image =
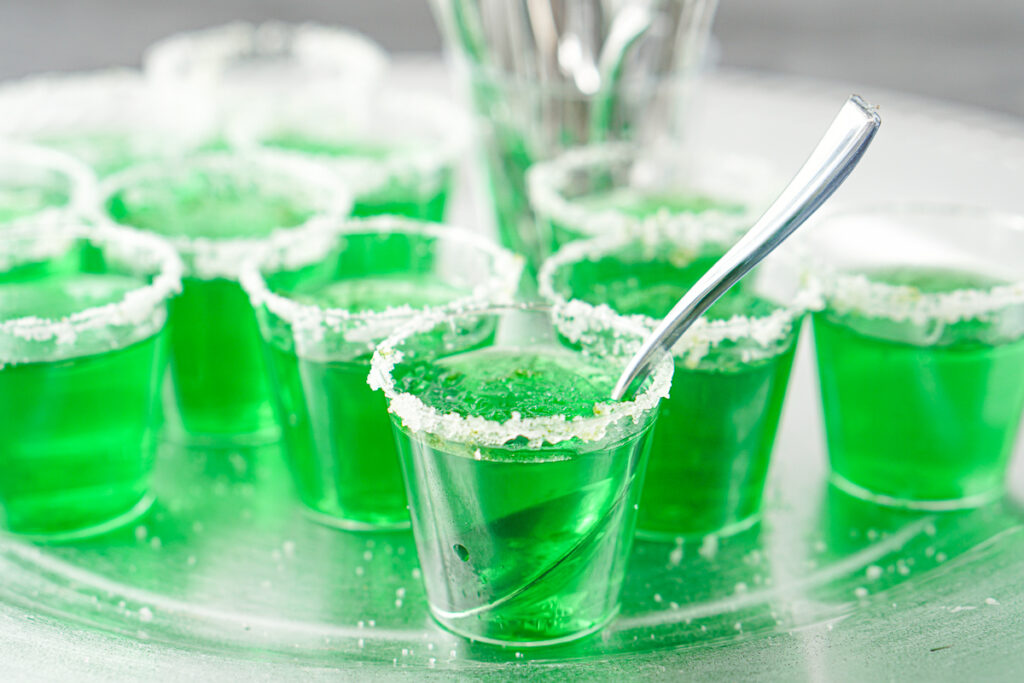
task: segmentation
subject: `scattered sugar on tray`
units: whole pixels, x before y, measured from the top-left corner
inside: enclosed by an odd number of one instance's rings
[[[855,596],[860,599],[865,599],[869,594],[868,590],[863,587],[857,587],[854,591]]]
[[[707,560],[713,559],[717,554],[719,543],[718,538],[719,537],[713,534],[709,534],[702,539],[701,548],[697,551],[701,556]]]
[[[882,568],[876,565],[871,565],[867,567],[865,573],[867,578],[873,581],[878,580],[883,574]]]
[[[149,608],[144,606],[139,609],[138,614],[140,621],[147,623],[152,621],[154,616],[152,610]]]

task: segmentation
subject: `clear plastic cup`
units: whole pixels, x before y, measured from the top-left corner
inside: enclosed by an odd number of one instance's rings
[[[809,231],[806,240],[815,258],[812,270],[822,290],[825,306],[814,315],[814,332],[832,482],[852,495],[885,505],[938,510],[973,507],[1001,497],[1024,405],[1024,217],[970,207],[938,205],[892,205],[852,209],[829,216]]]
[[[522,268],[521,259],[464,229],[389,216],[338,222],[316,236],[286,236],[273,240],[258,262],[248,263],[242,279],[259,319],[269,362],[274,397],[283,431],[285,449],[299,498],[315,521],[352,530],[408,528],[409,522],[406,495],[384,399],[366,386],[370,358],[376,344],[416,314],[442,307],[510,301],[515,293]]]
[[[29,142],[61,151],[75,157],[88,166],[101,178],[137,163],[180,156],[204,144],[213,135],[212,106],[184,91],[170,91],[144,79],[139,71],[127,69],[111,69],[92,72],[43,74],[0,84],[0,136]]]
[[[521,646],[548,645],[575,640],[600,629],[615,616],[632,542],[638,496],[659,400],[668,392],[672,363],[662,362],[637,397],[618,403],[607,397],[630,352],[638,347],[644,331],[618,316],[549,308],[542,305],[518,305],[433,313],[415,319],[379,345],[371,363],[370,384],[386,395],[404,472],[417,547],[431,613],[443,627],[475,641]]]
[[[228,133],[229,143],[238,150],[260,147],[308,155],[336,170],[354,192],[353,215],[360,217],[388,214],[441,222],[455,183],[456,171],[469,146],[469,118],[460,110],[443,99],[421,94],[386,91],[371,97],[345,98],[341,101],[326,103],[319,97],[303,102],[293,102],[289,107],[247,111],[235,121]]]
[[[65,221],[83,217],[91,211],[96,201],[97,181],[92,172],[74,159],[53,150],[20,143],[0,142],[0,230],[23,221]]]
[[[167,299],[180,289],[181,263],[171,246],[161,239],[125,229],[46,221],[24,223],[0,233],[0,470],[0,529],[40,540],[71,540],[99,534],[123,525],[145,512],[153,500],[148,483],[155,455]]]
[[[225,131],[237,119],[246,117],[252,112],[281,111],[301,112],[312,101],[330,103],[366,97],[380,80],[388,64],[387,54],[367,37],[347,29],[310,23],[292,24],[273,21],[260,24],[239,22],[170,36],[153,44],[144,55],[144,71],[152,82],[176,91],[190,92],[216,106],[220,130]]]
[[[648,538],[670,540],[681,537],[725,536],[747,529],[760,519],[762,496],[803,317],[814,295],[801,285],[799,263],[791,256],[777,253],[724,296],[682,336],[673,349],[675,368],[671,396],[664,401],[653,438],[647,479],[640,502],[638,532]],[[596,311],[624,315],[651,331],[679,299],[732,244],[720,238],[735,232],[707,221],[642,226],[567,245],[544,263],[538,276],[541,297],[557,306],[572,303]]]
[[[668,230],[676,234],[700,234],[721,242],[732,241],[752,226],[784,185],[768,163],[755,158],[692,153],[675,145],[646,149],[628,144],[607,144],[578,148],[531,167],[527,178],[530,201],[538,221],[538,227],[550,253],[571,241],[629,229]]]
[[[166,236],[182,256],[186,267],[183,292],[170,303],[170,367],[177,408],[178,435],[172,435],[192,443],[215,445],[276,440],[280,433],[273,416],[257,323],[251,305],[239,282],[241,263],[280,231],[314,231],[346,215],[352,203],[347,190],[334,173],[319,164],[290,155],[256,152],[236,155],[202,154],[169,163],[156,163],[133,167],[104,181],[100,189],[101,219]]]

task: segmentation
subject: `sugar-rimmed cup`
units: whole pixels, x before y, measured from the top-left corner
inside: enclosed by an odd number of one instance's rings
[[[910,508],[940,510],[977,506],[1001,497],[1024,406],[1024,245],[1024,216],[965,206],[936,204],[894,204],[846,209],[823,219],[807,233],[806,242],[814,258],[811,270],[823,295],[824,307],[814,315],[814,332],[832,482],[851,494],[877,503]]]
[[[126,229],[45,221],[22,223],[0,234],[0,466],[5,473],[0,482],[0,528],[38,540],[71,540],[99,534],[125,524],[144,513],[154,499],[149,492],[149,477],[155,456],[160,380],[163,374],[162,334],[167,318],[167,300],[181,289],[182,264],[171,246],[159,238]]]
[[[581,638],[602,628],[616,615],[634,529],[636,504],[644,472],[651,428],[671,379],[672,363],[663,362],[633,400],[612,402],[610,391],[629,354],[639,346],[645,330],[618,316],[572,307],[558,310],[538,303],[437,312],[416,318],[379,345],[371,362],[370,384],[386,395],[405,476],[414,531],[431,613],[447,629],[476,641],[522,646],[549,645]]]
[[[281,231],[315,231],[347,214],[352,202],[343,182],[325,166],[291,155],[263,151],[240,154],[200,154],[170,162],[135,166],[102,182],[100,190],[100,220],[122,224],[166,236],[182,257],[186,268],[182,294],[170,302],[170,368],[175,392],[180,438],[192,443],[213,445],[264,442],[276,439],[279,433],[271,407],[258,327],[251,305],[239,282],[241,263]]]
[[[322,523],[352,530],[408,528],[409,518],[405,492],[384,399],[366,386],[370,358],[375,345],[416,314],[450,306],[482,305],[512,300],[523,268],[520,258],[465,229],[391,216],[337,222],[314,236],[282,236],[271,241],[258,260],[248,262],[241,280],[257,312],[270,364],[275,400],[283,430],[284,444],[298,495],[311,517]]]
[[[251,111],[300,110],[315,97],[326,103],[366,97],[380,80],[388,65],[387,54],[368,37],[348,29],[312,23],[295,24],[270,21],[259,24],[240,22],[172,35],[158,41],[147,49],[143,61],[145,74],[153,83],[173,91],[188,92],[215,105],[219,129],[224,133],[239,116],[244,119]]]
[[[97,191],[97,179],[90,170],[73,158],[56,151],[23,143],[0,141],[0,230],[23,221],[70,221],[86,216],[95,204]]]
[[[654,540],[734,534],[758,522],[769,464],[803,316],[815,299],[810,289],[802,286],[800,265],[791,253],[776,253],[719,301],[683,335],[672,351],[676,367],[671,395],[665,402],[653,437],[648,474],[640,504],[638,532]],[[682,295],[731,245],[726,237],[735,231],[704,222],[645,224],[565,246],[543,264],[539,274],[540,297],[559,306],[568,303],[624,316],[651,331]]]
[[[213,135],[212,106],[186,91],[172,91],[146,80],[139,71],[119,68],[77,73],[49,73],[7,82],[0,86],[0,136],[28,142],[64,152],[86,164],[98,177],[105,177],[137,163],[180,156],[200,147]]]
[[[227,135],[230,145],[239,149],[261,147],[306,155],[331,166],[352,189],[354,197],[353,215],[359,217],[388,214],[433,221],[443,220],[458,166],[468,149],[470,123],[463,111],[441,98],[422,94],[386,91],[370,96],[326,103],[319,97],[290,103],[290,107],[248,111],[231,125]]]
[[[627,229],[669,230],[677,234],[698,233],[723,241],[733,241],[754,224],[783,185],[770,165],[761,159],[704,153],[693,155],[675,145],[664,147],[642,147],[621,143],[580,147],[532,167],[527,176],[530,201],[551,253],[569,242]]]

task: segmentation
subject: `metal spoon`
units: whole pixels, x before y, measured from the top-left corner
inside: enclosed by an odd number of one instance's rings
[[[854,94],[844,105],[807,161],[777,199],[747,233],[690,288],[653,332],[645,340],[639,351],[631,358],[612,392],[612,399],[620,400],[635,383],[649,374],[655,359],[668,352],[685,331],[720,297],[785,240],[825,202],[845,180],[864,154],[882,122],[876,108]]]

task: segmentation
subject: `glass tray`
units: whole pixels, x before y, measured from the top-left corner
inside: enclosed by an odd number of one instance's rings
[[[48,547],[0,537],[0,672],[6,677],[117,678],[334,678],[343,673],[384,678],[464,675],[483,678],[672,677],[674,671],[702,677],[792,679],[887,678],[902,672],[928,679],[1016,674],[1024,657],[1024,514],[1013,501],[1024,497],[1024,465],[1018,457],[1008,500],[977,511],[939,515],[885,510],[854,499],[828,487],[810,340],[804,335],[772,464],[762,526],[731,538],[666,543],[636,542],[619,618],[599,636],[558,648],[522,649],[475,645],[443,632],[428,616],[411,533],[351,534],[307,521],[294,499],[277,446],[243,451],[196,451],[164,444],[154,486],[159,499],[145,519],[112,535],[73,545]],[[1024,211],[1024,138],[1009,121],[866,90],[863,95],[883,104],[884,123],[877,144],[838,199],[950,199]],[[709,84],[698,123],[712,149],[763,154],[789,173],[799,164],[851,88],[725,73]],[[438,64],[405,66],[410,82],[443,84]]]

